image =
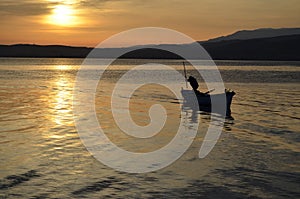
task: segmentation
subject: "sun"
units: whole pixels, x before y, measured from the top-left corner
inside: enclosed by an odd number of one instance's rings
[[[76,14],[73,8],[69,5],[58,5],[54,7],[52,11],[52,14],[48,16],[48,20],[47,18],[48,23],[55,25],[62,26],[71,26],[76,25],[76,18],[78,18],[74,15]]]

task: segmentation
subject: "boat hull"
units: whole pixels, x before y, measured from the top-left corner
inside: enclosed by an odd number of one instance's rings
[[[195,104],[196,98],[198,103],[199,104],[197,104],[200,111],[211,112],[222,114],[225,112],[226,116],[231,116],[231,105],[233,97],[235,94],[235,92],[226,89],[225,93],[210,95],[212,94],[204,94],[199,92],[195,92],[192,90],[187,90],[181,89],[181,93],[184,99],[183,104],[184,108],[185,107],[195,108]],[[214,102],[214,108],[212,108],[212,98]],[[225,102],[223,101],[226,100]]]

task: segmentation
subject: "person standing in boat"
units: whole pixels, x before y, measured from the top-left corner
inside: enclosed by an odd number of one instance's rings
[[[195,93],[196,94],[201,95],[205,95],[209,93],[210,92],[204,93],[203,93],[198,90],[199,86],[198,82],[197,81],[193,76],[189,76],[189,78],[187,79],[193,89]]]
[[[195,92],[197,91],[200,92],[196,89],[198,89],[199,85],[197,81],[193,76],[189,76],[188,81]]]

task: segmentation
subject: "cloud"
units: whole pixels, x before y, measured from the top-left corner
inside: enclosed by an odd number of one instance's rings
[[[26,0],[21,1],[9,0],[4,0],[0,1],[0,11],[1,15],[5,15],[24,16],[30,16],[43,15],[47,14],[51,12],[51,6],[57,5],[58,3],[53,2],[49,2]]]
[[[80,0],[77,4],[78,7],[89,7],[97,9],[104,9],[107,5],[108,3],[121,2],[119,3],[123,2],[122,3],[129,1],[127,0]]]
[[[68,4],[73,6],[77,8],[80,8],[93,7],[97,9],[101,9],[109,2],[120,1],[122,0],[71,0],[67,1],[51,0],[24,0],[20,1],[14,0],[0,0],[0,16],[10,15],[17,16],[32,16],[45,15],[50,14],[54,6],[62,4]]]

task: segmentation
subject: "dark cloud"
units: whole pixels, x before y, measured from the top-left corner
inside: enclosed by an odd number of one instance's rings
[[[51,7],[55,5],[57,5],[57,3],[44,2],[38,1],[33,1],[25,0],[21,1],[11,0],[1,0],[0,3],[0,11],[1,15],[6,15],[25,16],[31,16],[42,15],[47,14],[51,12]]]
[[[50,13],[52,9],[55,5],[63,4],[65,2],[63,1],[58,1],[60,0],[50,2],[45,0],[44,1],[38,0],[24,0],[20,1],[14,0],[0,0],[0,16],[10,15],[19,16],[32,16],[45,15],[50,14]],[[78,0],[71,4],[76,8],[88,8],[103,9],[107,8],[109,3],[115,2],[135,4],[137,7],[139,1],[133,0]]]

